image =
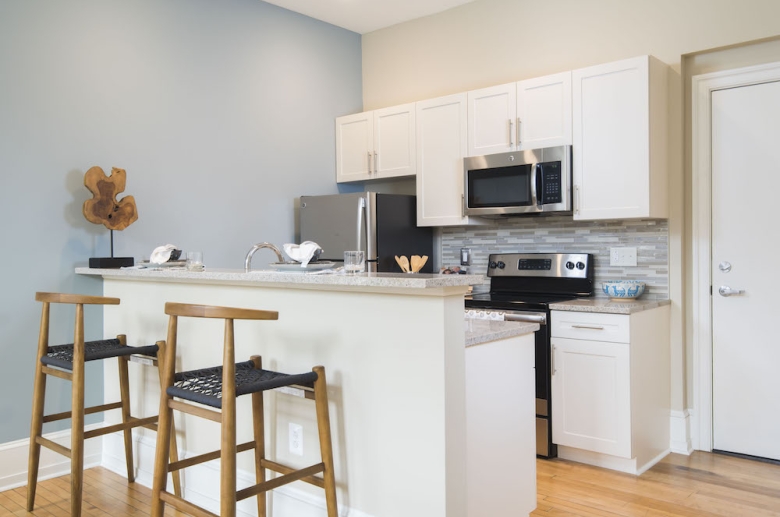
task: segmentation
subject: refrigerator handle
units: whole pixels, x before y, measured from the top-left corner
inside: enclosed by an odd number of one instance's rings
[[[357,250],[362,250],[361,243],[363,231],[362,226],[365,213],[365,198],[360,197],[358,201],[357,214]]]

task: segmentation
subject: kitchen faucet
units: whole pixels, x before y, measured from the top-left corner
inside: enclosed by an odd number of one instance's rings
[[[251,263],[252,257],[257,250],[265,248],[271,249],[277,256],[278,260],[278,263],[284,263],[285,261],[279,248],[273,244],[266,242],[261,242],[263,243],[256,244],[250,249],[246,256],[245,261],[245,272],[249,272],[251,269]]]

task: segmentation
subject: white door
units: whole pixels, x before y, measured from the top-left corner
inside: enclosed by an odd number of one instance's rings
[[[715,91],[712,94],[712,246],[713,420],[713,449],[780,460],[780,333],[777,326],[780,277],[774,270],[780,251],[778,220],[778,193],[780,189],[780,81]]]

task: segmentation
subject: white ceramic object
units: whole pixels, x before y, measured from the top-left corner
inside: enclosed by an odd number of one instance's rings
[[[613,300],[632,300],[637,298],[643,294],[646,286],[645,282],[630,280],[618,280],[614,281],[606,281],[602,283],[602,291]]]

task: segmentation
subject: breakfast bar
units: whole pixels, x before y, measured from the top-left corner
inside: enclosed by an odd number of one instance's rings
[[[445,275],[368,273],[356,275],[224,270],[76,269],[77,274],[102,277],[104,295],[121,298],[121,305],[104,308],[104,336],[126,333],[130,346],[165,340],[167,319],[163,311],[166,302],[227,306],[279,311],[279,320],[250,325],[236,324],[236,360],[262,355],[264,367],[286,371],[305,371],[315,364],[324,365],[328,376],[330,409],[339,507],[357,516],[467,517],[467,489],[480,490],[467,475],[467,348],[487,350],[491,343],[510,343],[508,350],[524,349],[526,354],[514,355],[532,379],[534,324],[474,324],[464,329],[464,297],[470,285],[482,282],[482,275]],[[266,444],[267,456],[297,467],[310,464],[319,454],[313,410],[294,388],[272,391],[264,406],[270,434]],[[213,322],[199,322],[179,327],[177,369],[193,369],[220,363],[223,326]],[[307,486],[292,485],[273,492],[273,516],[323,515],[322,491]],[[212,450],[219,442],[219,426],[185,418],[176,421],[180,455],[184,458]],[[184,471],[185,496],[216,508],[218,470],[207,464]],[[152,369],[132,368],[133,385],[144,387],[133,395],[132,408],[135,415],[156,414],[159,402],[158,380]],[[137,480],[148,485],[153,471],[154,434],[138,436]],[[518,406],[520,427],[533,425],[533,388],[529,383],[523,393],[502,393],[528,403],[527,423],[522,401]],[[238,441],[251,438],[250,400],[238,400]],[[121,440],[112,436],[105,441],[104,462],[111,468],[112,457],[120,467],[123,455]],[[252,484],[254,477],[251,453],[238,456],[238,483]],[[535,495],[533,453],[519,453],[528,460],[521,469],[531,485],[516,490]],[[489,389],[490,369],[482,366],[469,370],[484,390]],[[106,369],[105,398],[112,399],[119,389],[117,379]],[[293,447],[289,438],[294,425],[302,429],[301,443]],[[253,501],[243,501],[238,510],[254,515]],[[490,429],[477,427],[474,436],[490,440]],[[512,478],[513,473],[498,469],[492,475]],[[471,450],[495,451],[484,444]],[[521,450],[533,451],[532,443]]]

